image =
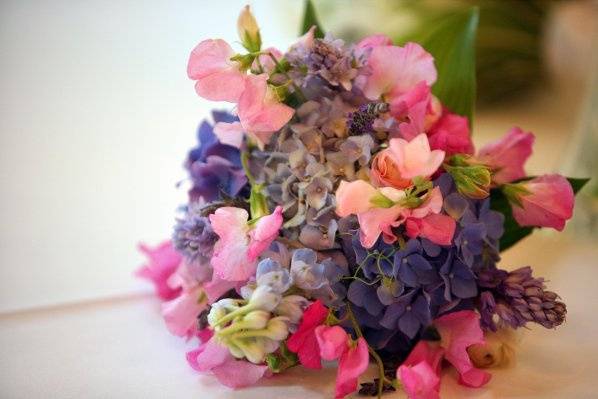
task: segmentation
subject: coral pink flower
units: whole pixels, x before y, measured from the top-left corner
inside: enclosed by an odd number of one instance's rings
[[[445,152],[441,150],[431,150],[429,145],[427,136],[424,134],[420,134],[408,142],[400,138],[394,138],[389,140],[389,147],[377,154],[372,163],[372,168],[371,173],[372,181],[379,185],[387,185],[397,188],[405,188],[411,185],[410,180],[416,177],[421,177],[425,178],[433,175],[440,166],[444,160]]]
[[[300,324],[296,332],[290,336],[286,343],[289,350],[297,354],[300,362],[306,368],[321,369],[321,357],[318,342],[315,333],[315,329],[324,323],[327,317],[329,310],[318,300],[307,307],[304,313]]]
[[[534,136],[532,133],[523,131],[519,128],[515,127],[508,132],[504,137],[481,148],[477,157],[479,161],[489,166],[493,169],[493,174],[492,179],[495,184],[500,185],[520,179],[526,176],[524,165],[526,161],[532,153],[532,148],[534,141]]]
[[[347,333],[339,326],[320,326],[316,328],[315,333],[320,349],[320,354],[323,360],[332,360],[339,359],[337,374],[335,394],[335,399],[343,398],[357,389],[358,378],[366,371],[369,363],[368,347],[366,341],[361,337],[357,339],[356,344],[352,341]]]
[[[220,101],[237,102],[243,91],[246,74],[240,71],[240,67],[239,63],[231,60],[235,53],[231,47],[223,40],[219,39],[215,40],[210,39],[201,42],[195,47],[191,53],[188,63],[187,71],[189,78],[197,81],[195,87],[197,94],[206,99],[214,101]]]
[[[149,247],[144,244],[139,244],[139,250],[147,256],[148,260],[147,264],[139,268],[136,272],[136,276],[150,280],[154,284],[156,295],[163,300],[169,300],[175,298],[181,291],[180,287],[173,288],[168,285],[168,280],[177,269],[182,261],[182,256],[176,250],[170,240],[164,242],[153,248]]]
[[[436,80],[437,75],[432,56],[419,45],[414,43],[407,43],[404,47],[381,45],[373,47],[368,62],[369,74],[362,89],[365,96],[371,100],[378,100],[382,95],[391,98],[403,94],[415,87],[419,82],[424,81],[431,86]]]
[[[255,274],[257,257],[272,243],[277,236],[283,221],[282,212],[282,207],[278,206],[272,214],[262,217],[252,226],[248,225],[248,213],[243,209],[231,207],[223,207],[216,210],[209,218],[213,229],[220,238],[216,243],[211,261],[215,273],[219,278],[229,281],[245,281]]]
[[[214,337],[205,342],[200,344],[199,348],[187,353],[187,360],[193,369],[202,373],[212,373],[222,384],[231,388],[239,388],[252,385],[268,374],[268,366],[262,365],[258,365],[242,360],[235,360],[225,346],[219,344]]]
[[[436,319],[433,323],[441,337],[441,347],[445,349],[444,358],[454,366],[460,375],[459,383],[471,387],[480,387],[486,384],[490,379],[492,375],[474,367],[467,352],[467,348],[473,344],[484,344],[484,336],[479,323],[480,315],[473,311],[465,310],[447,314]]]
[[[401,380],[403,389],[404,389],[410,399],[439,399],[439,387],[440,379],[438,373],[434,371],[430,365],[427,362],[423,361],[412,366],[401,365],[397,372],[397,377]]]
[[[559,231],[564,229],[566,221],[572,217],[574,204],[574,193],[571,185],[565,177],[557,174],[544,175],[519,184],[526,191],[518,195],[517,199],[520,205],[512,203],[513,216],[519,225],[524,226],[551,227]]]
[[[448,110],[444,109],[440,118],[427,132],[431,149],[444,150],[447,156],[458,154],[473,154],[474,148],[471,138],[467,118],[451,113]]]
[[[239,99],[238,110],[238,115],[242,126],[245,131],[258,140],[258,144],[263,145],[267,143],[274,132],[280,129],[290,120],[294,113],[294,109],[284,104],[280,103],[273,92],[268,86],[267,82],[268,78],[268,74],[262,74],[258,75],[249,75],[246,80],[244,89]]]
[[[341,181],[336,193],[337,208],[336,212],[341,218],[353,214],[357,215],[360,228],[360,240],[362,245],[367,248],[371,248],[382,234],[385,242],[392,243],[397,239],[391,228],[400,226],[406,219],[409,223],[407,232],[410,237],[423,236],[441,245],[449,245],[452,239],[456,224],[448,215],[429,216],[433,214],[439,214],[442,209],[442,195],[438,187],[432,188],[423,204],[416,208],[411,209],[403,207],[398,201],[405,197],[405,192],[389,187],[384,187],[378,190],[365,181],[357,180],[349,183]],[[376,204],[376,200],[381,197],[396,203],[388,207],[381,207]]]

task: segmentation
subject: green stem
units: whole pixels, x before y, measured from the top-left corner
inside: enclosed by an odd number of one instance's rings
[[[251,186],[254,186],[256,183],[254,178],[250,171],[249,166],[249,152],[245,150],[241,152],[241,161],[242,167],[244,171]]]
[[[303,102],[307,101],[306,97],[300,88],[294,83],[290,77],[287,72],[282,72],[285,77],[290,81],[294,89],[300,97]],[[273,61],[278,69],[282,71],[283,69],[279,62],[274,55],[270,52],[266,53]]]
[[[383,389],[384,384],[386,380],[384,372],[384,366],[382,361],[380,357],[368,344],[368,351],[375,360],[378,366],[379,377],[378,386],[377,397],[380,399],[382,395]],[[352,323],[354,329],[358,337],[363,338],[363,335],[349,303],[347,301],[346,305],[347,309],[347,313]]]

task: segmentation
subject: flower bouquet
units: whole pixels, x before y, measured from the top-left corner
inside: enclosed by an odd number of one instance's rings
[[[483,369],[505,360],[489,341],[533,322],[552,329],[565,321],[566,306],[528,266],[509,271],[498,267],[501,252],[540,226],[562,230],[572,215],[575,193],[587,181],[555,175],[527,176],[523,167],[532,150],[534,135],[514,127],[504,137],[475,151],[469,134],[475,88],[472,45],[477,18],[475,9],[463,17],[461,26],[439,27],[429,49],[449,48],[431,55],[418,43],[395,45],[384,35],[370,36],[353,45],[323,34],[308,1],[303,36],[284,53],[274,48],[263,48],[259,28],[247,6],[238,19],[239,38],[244,50],[236,53],[224,40],[204,40],[191,52],[187,70],[199,97],[236,104],[232,112],[213,111],[213,123],[203,121],[198,130],[199,145],[191,150],[184,164],[189,174],[189,201],[177,218],[172,239],[155,248],[140,247],[150,260],[137,274],[154,282],[168,330],[176,335],[199,340],[199,347],[186,354],[190,366],[202,373],[210,373],[228,387],[239,388],[294,367],[320,369],[323,361],[338,361],[335,396],[339,399],[357,390],[372,396],[402,388],[410,398],[438,398],[442,365],[456,368],[461,385],[481,387],[492,377]],[[377,366],[378,378],[357,384],[371,362]]]

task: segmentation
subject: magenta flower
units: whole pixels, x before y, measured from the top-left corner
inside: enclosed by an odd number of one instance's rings
[[[191,351],[187,353],[187,360],[193,369],[202,373],[212,373],[222,384],[231,388],[239,388],[252,385],[268,374],[268,366],[264,365],[257,365],[244,360],[237,360],[232,357],[228,348],[218,343],[214,336],[206,342],[201,343],[198,349]]]
[[[230,59],[236,54],[227,42],[220,39],[209,39],[201,42],[195,47],[191,53],[188,63],[187,72],[190,79],[196,80],[195,88],[198,95],[206,99],[214,101],[220,101],[237,102],[245,86],[246,73],[241,72],[239,63]]]
[[[300,362],[305,367],[313,369],[321,369],[321,359],[319,345],[315,333],[316,328],[324,323],[327,317],[329,310],[318,300],[307,307],[302,317],[301,322],[296,332],[290,336],[286,343],[289,350],[297,354]]]
[[[245,281],[255,274],[257,263],[257,258],[276,238],[283,221],[282,212],[282,207],[278,206],[272,214],[263,217],[250,226],[248,222],[249,215],[244,209],[229,207],[223,207],[216,210],[209,218],[213,229],[220,238],[215,245],[214,252],[211,262],[215,275],[224,280],[241,282]]]
[[[356,342],[351,339],[344,329],[339,326],[335,326],[331,327],[322,325],[315,329],[315,333],[320,349],[321,358],[328,361],[339,359],[337,374],[335,394],[336,399],[343,398],[357,389],[358,378],[367,370],[369,361],[368,348],[367,344],[363,337],[359,337]]]
[[[571,185],[565,177],[557,174],[543,175],[521,183],[505,186],[504,190],[512,206],[513,216],[519,225],[524,226],[547,227],[551,227],[559,231],[564,229],[566,221],[572,217],[574,204],[574,193]]]
[[[439,399],[439,386],[440,380],[438,372],[433,369],[427,361],[422,361],[412,366],[401,365],[397,372],[397,378],[401,380],[403,389],[404,389],[410,399]]]
[[[437,150],[444,150],[447,156],[458,154],[473,154],[474,148],[471,138],[467,118],[451,113],[447,109],[443,109],[441,118],[427,132],[431,148]]]
[[[494,142],[488,144],[480,149],[477,157],[479,161],[489,166],[493,171],[492,181],[497,185],[508,183],[525,177],[524,164],[532,153],[532,148],[534,141],[534,134],[522,131],[519,127],[514,127],[504,137]]]
[[[138,248],[148,259],[148,263],[137,270],[135,274],[139,277],[150,280],[154,284],[156,295],[163,300],[169,300],[174,298],[181,292],[180,288],[173,288],[168,285],[168,280],[178,268],[182,261],[182,255],[177,252],[170,240],[163,242],[157,246],[152,248],[140,243]]]

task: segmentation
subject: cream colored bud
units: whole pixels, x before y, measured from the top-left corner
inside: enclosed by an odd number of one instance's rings
[[[268,321],[267,328],[268,333],[267,337],[273,340],[277,341],[281,341],[287,338],[289,332],[288,329],[289,318],[283,316],[279,316],[273,318]]]
[[[256,52],[260,50],[261,46],[261,38],[257,22],[250,9],[249,4],[243,8],[240,14],[237,23],[238,35],[244,47],[251,52]]]
[[[483,368],[487,368],[508,367],[513,365],[515,360],[515,355],[518,338],[517,333],[513,330],[509,328],[503,328],[496,332],[487,332],[485,335],[485,343],[472,345],[467,350],[472,362],[476,367]]]

